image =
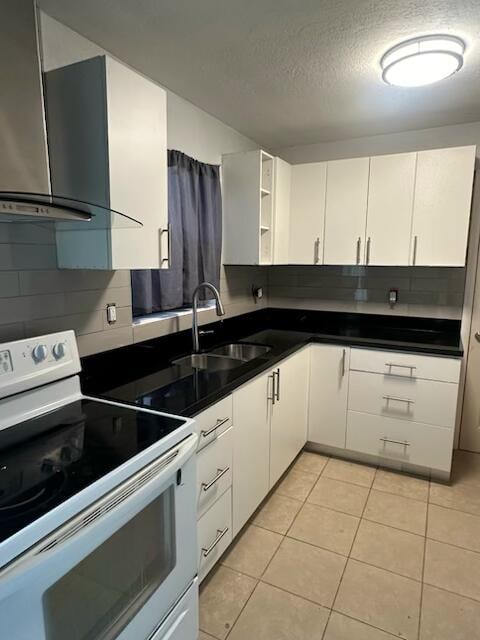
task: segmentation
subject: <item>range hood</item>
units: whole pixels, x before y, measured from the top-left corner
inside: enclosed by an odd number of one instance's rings
[[[86,201],[67,193],[52,194],[46,116],[37,7],[34,0],[2,0],[2,19],[0,23],[0,79],[1,83],[0,132],[0,223],[34,222],[80,222],[83,229],[86,223],[95,219],[95,226],[112,226],[115,219],[115,226],[142,227],[141,223],[100,203]]]

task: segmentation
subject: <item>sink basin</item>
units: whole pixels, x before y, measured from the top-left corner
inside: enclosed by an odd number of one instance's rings
[[[240,360],[243,362],[247,362],[265,354],[271,350],[271,347],[264,345],[241,343],[232,343],[210,350],[209,354]]]
[[[207,353],[203,353],[199,354],[191,354],[173,361],[172,364],[186,370],[204,370],[209,371],[228,370],[242,365],[243,364],[242,360],[229,357],[224,357]]]

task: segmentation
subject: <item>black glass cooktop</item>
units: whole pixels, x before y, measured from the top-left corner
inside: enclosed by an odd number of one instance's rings
[[[90,400],[78,400],[53,411],[0,431],[0,543],[4,540],[164,437],[180,426],[183,422],[175,417],[162,416]]]

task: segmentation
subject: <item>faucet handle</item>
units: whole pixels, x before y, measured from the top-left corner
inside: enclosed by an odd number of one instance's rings
[[[214,334],[214,330],[199,330],[199,335],[209,335]]]

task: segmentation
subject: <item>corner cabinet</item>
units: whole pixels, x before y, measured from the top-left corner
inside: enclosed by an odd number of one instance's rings
[[[262,150],[244,152],[224,155],[222,161],[223,204],[225,226],[223,263],[233,265],[264,265],[288,263],[288,237],[290,206],[290,165]]]
[[[58,266],[62,268],[105,269],[136,269],[169,268],[167,189],[166,94],[162,88],[108,56],[99,56],[45,73],[49,143],[51,149],[51,176],[53,193],[91,202],[127,215],[144,224],[141,228],[129,224],[120,216],[99,211],[97,217],[79,231],[78,223],[60,223],[56,225]]]

